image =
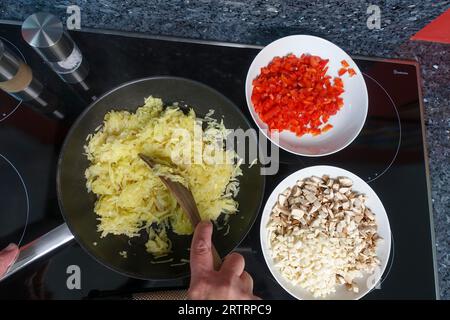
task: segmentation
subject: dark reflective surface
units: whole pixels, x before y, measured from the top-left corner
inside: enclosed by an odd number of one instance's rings
[[[321,164],[331,164],[345,168],[352,171],[366,181],[370,182],[379,177],[388,170],[395,159],[401,142],[401,134],[400,121],[396,107],[391,97],[378,81],[367,74],[364,76],[366,83],[369,96],[369,106],[367,118],[364,126],[357,138],[348,146],[335,154],[317,158],[313,158],[301,157],[302,162],[305,166],[309,166]],[[285,164],[295,164],[299,162],[300,157],[280,149],[281,156],[279,161]]]
[[[24,234],[27,223],[29,204],[27,192],[21,176],[10,161],[2,155],[0,153],[0,169],[1,175],[0,192],[1,210],[2,214],[0,214],[0,248],[6,247],[10,243],[20,243]],[[10,191],[14,189],[14,193]]]
[[[0,152],[11,161],[23,177],[29,193],[30,203],[30,219],[24,241],[29,241],[63,221],[57,205],[55,184],[56,160],[64,137],[74,118],[88,103],[88,95],[99,95],[126,81],[154,75],[170,75],[190,78],[207,84],[218,90],[238,105],[249,119],[244,93],[244,85],[247,69],[258,50],[173,42],[82,32],[73,33],[73,37],[89,62],[92,74],[86,79],[91,89],[83,103],[75,91],[63,84],[21,40],[18,27],[0,25],[0,35],[11,41],[23,52],[37,77],[69,107],[69,117],[64,123],[50,120],[24,107],[20,107],[8,118],[0,123]],[[335,165],[354,172],[369,182],[382,201],[388,214],[394,239],[390,263],[380,290],[376,290],[365,297],[369,299],[384,298],[435,298],[435,276],[433,262],[429,206],[416,70],[414,65],[357,59],[356,61],[364,73],[369,92],[369,115],[361,134],[350,146],[335,155],[319,158],[309,158],[293,156],[284,152],[280,153],[280,167],[278,175],[267,177],[265,200],[277,183],[293,172],[306,166],[321,164]],[[41,299],[39,298],[78,298],[113,295],[167,287],[187,286],[188,279],[170,282],[163,281],[153,282],[131,279],[120,275],[104,267],[95,261],[74,242],[0,284],[0,297]],[[245,256],[248,270],[254,277],[256,294],[268,299],[291,298],[272,278],[261,253],[258,218],[252,230],[237,251]],[[66,269],[72,265],[80,266],[81,273],[81,289],[68,290]],[[12,198],[21,192],[20,188],[1,186],[5,197]],[[14,103],[0,91],[1,108],[9,108],[4,103]],[[7,236],[15,232],[0,224],[1,234]],[[1,209],[0,215],[10,214]]]

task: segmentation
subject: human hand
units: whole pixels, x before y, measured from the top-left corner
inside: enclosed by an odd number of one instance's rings
[[[1,279],[11,265],[13,264],[17,257],[19,253],[19,248],[14,244],[10,244],[0,252],[0,279]]]
[[[195,300],[254,300],[259,298],[253,295],[253,279],[244,269],[245,265],[245,261],[241,254],[233,253],[229,254],[224,260],[220,270],[214,271],[213,263],[211,238],[213,229],[211,222],[200,222],[196,227],[191,245],[190,256],[191,278],[190,287],[188,291],[188,298]]]

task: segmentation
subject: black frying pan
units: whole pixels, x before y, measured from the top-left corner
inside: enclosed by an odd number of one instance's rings
[[[223,119],[226,127],[234,129],[241,128],[245,130],[251,127],[248,121],[237,107],[227,98],[215,90],[203,84],[190,80],[171,77],[153,77],[126,83],[108,92],[92,104],[80,115],[67,136],[61,152],[58,165],[57,184],[59,204],[68,227],[82,247],[99,262],[112,269],[127,276],[144,279],[173,279],[189,275],[189,264],[171,267],[170,263],[164,264],[152,264],[153,257],[145,251],[145,235],[131,239],[125,236],[116,236],[110,235],[101,239],[97,227],[96,215],[94,211],[95,195],[86,191],[84,172],[89,164],[83,149],[87,135],[93,132],[102,122],[105,114],[112,109],[134,111],[144,103],[144,99],[150,95],[161,98],[165,103],[181,102],[193,107],[198,116],[203,116],[211,109],[215,110],[214,118]],[[224,256],[235,248],[244,238],[252,226],[259,211],[264,191],[265,178],[260,173],[260,168],[258,164],[249,168],[248,162],[242,166],[243,174],[240,178],[240,191],[237,197],[239,205],[239,214],[229,219],[230,229],[228,234],[224,236],[225,230],[214,230],[213,240],[220,255]],[[179,236],[172,233],[170,237],[173,243],[173,253],[167,258],[174,258],[173,263],[189,258],[190,236]],[[118,253],[122,251],[128,251],[126,260]]]

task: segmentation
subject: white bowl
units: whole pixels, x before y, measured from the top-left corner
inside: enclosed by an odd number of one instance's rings
[[[281,182],[274,190],[267,201],[262,214],[260,229],[260,236],[262,251],[266,262],[273,276],[280,285],[290,294],[298,299],[317,299],[308,291],[292,284],[284,278],[276,267],[270,254],[270,250],[267,239],[268,232],[266,227],[272,210],[277,200],[279,194],[283,192],[287,187],[292,187],[298,180],[313,176],[319,176],[328,175],[331,177],[339,177],[344,176],[349,178],[353,181],[353,185],[352,189],[366,195],[367,199],[366,203],[367,207],[371,209],[375,216],[378,227],[378,234],[384,240],[378,241],[377,251],[377,255],[381,262],[379,268],[372,274],[365,274],[363,278],[354,279],[359,288],[359,293],[354,293],[349,291],[342,285],[338,287],[335,293],[328,296],[324,299],[347,300],[354,300],[359,299],[372,290],[379,282],[386,268],[391,249],[391,232],[388,217],[382,203],[376,194],[368,184],[360,178],[354,174],[341,168],[330,166],[314,166],[299,170],[290,175]]]
[[[308,156],[325,156],[339,151],[347,146],[357,137],[365,122],[368,109],[368,94],[363,75],[356,64],[347,53],[333,43],[318,37],[306,35],[293,35],[276,40],[261,50],[253,61],[247,74],[245,87],[247,104],[253,119],[269,140],[286,151],[299,155]],[[333,125],[332,129],[317,136],[307,134],[300,137],[289,131],[268,133],[268,127],[259,117],[252,104],[251,97],[253,87],[252,82],[260,73],[261,68],[267,66],[272,59],[277,56],[284,56],[291,53],[299,56],[304,53],[319,56],[324,59],[329,59],[327,74],[333,77],[338,76],[338,71],[341,67],[341,61],[345,59],[357,74],[351,78],[347,73],[342,76],[345,91],[342,95],[344,104],[340,111],[327,122]]]

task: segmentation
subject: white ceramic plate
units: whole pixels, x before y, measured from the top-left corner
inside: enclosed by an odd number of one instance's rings
[[[245,89],[248,108],[256,124],[271,141],[286,151],[303,156],[324,156],[340,151],[351,143],[358,135],[364,125],[368,109],[368,94],[363,75],[356,64],[347,53],[333,43],[318,37],[306,35],[293,35],[276,40],[261,50],[252,63],[247,74]],[[336,115],[331,117],[328,122],[333,125],[332,129],[317,136],[309,134],[299,137],[289,131],[284,131],[280,133],[273,132],[271,138],[267,132],[267,126],[258,116],[251,101],[251,96],[253,88],[252,82],[260,73],[261,68],[267,66],[272,59],[277,56],[284,56],[291,53],[299,56],[304,53],[319,56],[324,59],[329,59],[327,74],[333,77],[338,76],[338,71],[341,67],[341,61],[345,59],[357,74],[351,78],[347,73],[342,76],[345,92],[342,94],[344,105]]]
[[[329,166],[314,166],[299,170],[286,178],[276,187],[268,199],[263,211],[260,228],[260,235],[263,254],[266,262],[272,274],[279,284],[289,293],[297,299],[316,299],[310,292],[292,284],[281,276],[281,274],[274,265],[270,252],[267,239],[268,233],[266,228],[270,215],[271,211],[275,204],[279,194],[289,187],[295,185],[298,180],[313,176],[318,176],[329,175],[331,178],[344,176],[349,178],[353,181],[353,185],[352,189],[367,196],[366,206],[375,214],[378,227],[378,234],[384,239],[378,242],[377,251],[377,255],[381,263],[378,270],[372,274],[366,274],[361,278],[355,280],[359,288],[359,293],[354,293],[349,291],[342,285],[337,288],[336,293],[327,296],[326,299],[347,300],[354,300],[359,299],[371,291],[380,280],[386,268],[390,253],[391,247],[391,232],[388,217],[381,201],[376,194],[368,184],[356,175],[346,170],[337,167]]]

